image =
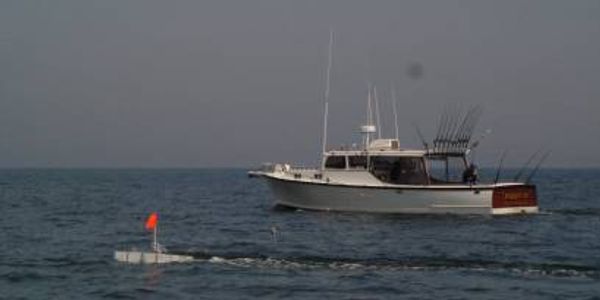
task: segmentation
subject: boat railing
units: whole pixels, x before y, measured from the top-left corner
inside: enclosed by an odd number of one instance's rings
[[[287,163],[264,163],[258,171],[272,173],[270,172],[275,172],[277,171],[286,173],[303,172],[318,172],[319,170],[318,168],[305,166],[293,166]]]
[[[314,167],[302,166],[291,166],[290,171],[319,171],[319,169]]]

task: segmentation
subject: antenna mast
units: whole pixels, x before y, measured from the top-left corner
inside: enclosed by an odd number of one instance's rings
[[[392,89],[391,94],[393,107],[393,111],[395,124],[395,136],[396,140],[399,140],[399,130],[398,123],[397,108],[397,104],[395,87],[392,83]]]
[[[373,90],[373,95],[375,108],[376,120],[378,139],[381,139],[381,133],[382,129],[380,121],[380,112],[379,107],[376,87],[374,85]]]
[[[328,54],[328,63],[326,73],[326,86],[324,96],[325,107],[324,108],[324,115],[323,134],[322,147],[322,151],[323,157],[326,152],[327,138],[328,116],[328,110],[330,90],[330,81],[332,65],[333,55],[333,51],[334,33],[333,29],[330,29],[330,36]],[[321,168],[324,169],[325,161],[324,156],[322,160]]]

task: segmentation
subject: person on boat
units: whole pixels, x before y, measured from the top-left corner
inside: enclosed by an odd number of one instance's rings
[[[462,176],[463,178],[463,183],[473,184],[477,183],[478,179],[478,172],[477,167],[475,164],[471,163],[464,171]]]

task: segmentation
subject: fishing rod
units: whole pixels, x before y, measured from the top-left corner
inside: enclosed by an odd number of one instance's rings
[[[492,130],[490,129],[486,129],[476,141],[472,143],[470,147],[469,146],[469,150],[473,150],[477,148],[484,139],[490,134],[491,134]]]
[[[452,129],[453,115],[451,111],[448,111],[447,120],[446,124],[445,125],[445,129],[442,135],[441,139],[442,141],[440,149],[440,152],[446,152],[446,150],[448,142],[448,137],[449,133]]]
[[[463,115],[460,109],[459,116],[457,120],[457,126],[455,130],[454,134],[452,138],[453,147],[452,151],[457,152],[463,152],[467,149],[465,141],[470,138],[469,133],[472,127],[475,122],[477,112],[476,107],[470,107]]]
[[[462,143],[463,143],[462,147],[466,149],[467,148],[468,148],[469,143],[471,140],[476,126],[478,122],[483,110],[480,106],[475,106],[477,107],[474,107],[467,126],[464,133]]]
[[[462,148],[462,142],[466,130],[467,124],[470,120],[472,113],[472,109],[468,110],[465,116],[462,120],[453,139],[456,141],[457,145],[458,148]]]
[[[463,118],[460,107],[457,107],[455,111],[452,129],[449,136],[448,137],[448,145],[446,151],[449,152],[456,150],[456,142],[455,137],[458,130],[459,124],[461,119]]]
[[[446,106],[444,110],[444,111],[440,117],[439,125],[438,126],[438,130],[435,139],[433,140],[434,152],[439,152],[437,151],[441,148],[441,144],[442,140],[441,141],[442,136],[445,131],[445,128],[448,120],[448,107]]]
[[[538,162],[533,170],[527,178],[525,182],[527,184],[529,183],[536,173],[542,164],[550,154],[552,152],[548,151],[547,151]]]
[[[518,181],[521,176],[524,172],[525,170],[533,160],[539,153],[542,150],[540,149],[533,153],[529,158],[523,166],[518,172],[515,176],[513,180],[516,181]]]
[[[456,108],[453,108],[449,111],[448,116],[448,122],[446,130],[442,138],[443,142],[442,145],[442,149],[441,149],[443,153],[447,153],[451,145],[451,138],[455,129],[456,125],[457,113]]]
[[[507,150],[504,150],[502,153],[499,164],[497,170],[494,182],[495,185],[499,180],[500,176],[500,174],[503,164],[504,160],[507,153]]]
[[[454,129],[450,138],[451,142],[450,152],[451,151],[456,151],[459,145],[458,141],[458,137],[461,131],[464,124],[465,118],[466,120],[466,115],[463,117],[461,112],[460,109],[457,115],[456,121]]]
[[[472,135],[472,131],[474,126],[477,122],[478,116],[478,111],[477,107],[473,107],[468,110],[457,132],[455,139],[459,150],[465,150]]]
[[[475,106],[470,108],[464,114],[461,108],[447,106],[444,111],[441,117],[437,132],[436,137],[433,141],[435,151],[438,152],[445,153],[459,151],[466,151],[469,143],[471,141],[474,130],[482,112],[481,106]]]
[[[414,122],[412,122],[412,124],[415,128],[416,132],[422,143],[424,147],[427,152],[429,151],[428,146],[428,142],[427,144],[426,140],[423,135],[418,125]]]

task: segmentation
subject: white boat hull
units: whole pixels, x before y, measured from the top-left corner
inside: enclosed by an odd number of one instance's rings
[[[512,188],[524,188],[524,185],[504,186],[439,187],[408,187],[398,188],[390,187],[354,186],[307,182],[284,179],[269,175],[265,176],[274,192],[276,204],[296,208],[315,210],[359,212],[388,213],[415,213],[419,214],[442,213],[465,214],[501,214],[538,213],[537,200],[508,203],[505,201],[499,202],[494,194],[494,190]],[[535,188],[532,194],[535,198]]]

